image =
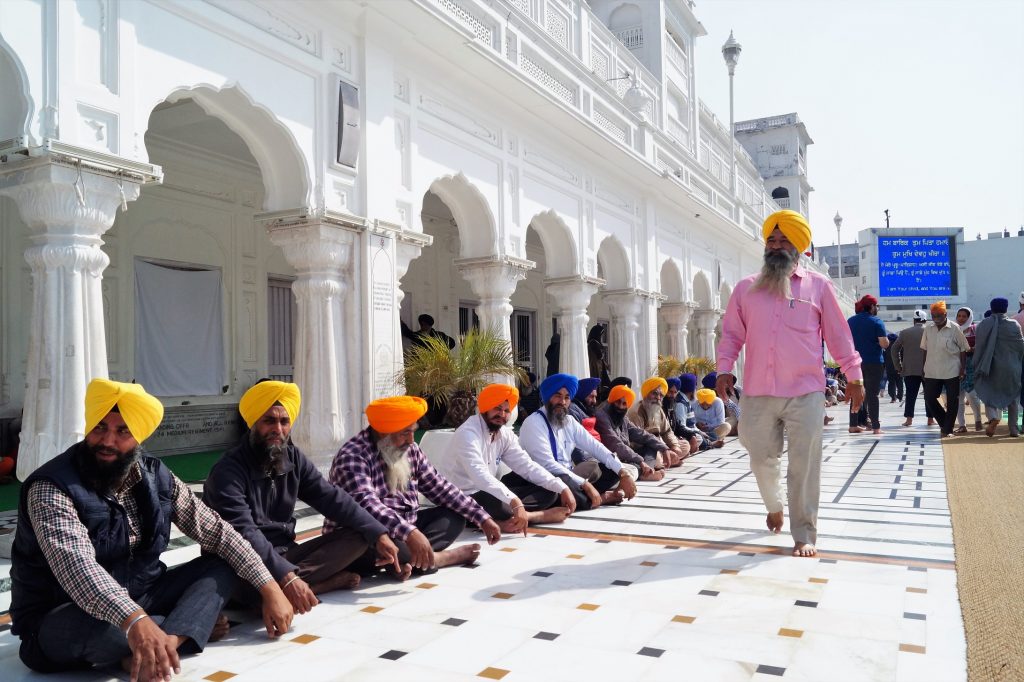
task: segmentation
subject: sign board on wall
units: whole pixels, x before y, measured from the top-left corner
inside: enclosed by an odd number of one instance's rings
[[[956,257],[956,238],[948,235],[921,234],[917,235],[894,236],[880,235],[877,239],[879,296],[884,297],[923,297],[930,298],[953,297],[958,296]]]

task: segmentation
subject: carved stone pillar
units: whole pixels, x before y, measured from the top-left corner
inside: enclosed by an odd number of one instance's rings
[[[511,344],[511,333],[510,320],[513,310],[510,299],[520,281],[525,279],[527,272],[536,266],[532,261],[507,256],[497,257],[458,259],[455,263],[463,277],[468,281],[479,302],[476,310],[482,330],[492,330]]]
[[[698,351],[702,357],[705,357],[713,360],[716,354],[715,333],[715,329],[722,311],[716,310],[697,310],[694,315],[698,336]]]
[[[344,439],[361,425],[356,416],[361,412],[358,369],[362,364],[362,335],[357,314],[345,314],[353,308],[348,303],[351,282],[352,252],[359,231],[366,227],[361,219],[328,213],[322,216],[275,218],[267,227],[270,241],[282,249],[286,259],[296,271],[296,281],[291,285],[297,304],[294,378],[302,393],[302,407],[292,431],[293,440],[322,472],[326,472]]]
[[[545,280],[546,292],[558,310],[558,329],[560,336],[560,346],[559,367],[561,372],[573,374],[580,378],[590,376],[587,346],[587,328],[589,320],[587,309],[593,296],[605,282],[597,278],[572,276]]]
[[[668,327],[668,355],[684,361],[689,355],[687,327],[696,304],[685,302],[679,303],[665,304],[661,306],[661,315]]]
[[[31,269],[33,283],[23,423],[17,473],[20,480],[85,436],[84,398],[86,386],[93,378],[108,376],[102,295],[102,275],[110,260],[102,250],[102,236],[113,224],[118,209],[138,197],[141,184],[160,178],[158,168],[109,157],[101,167],[67,154],[54,154],[10,163],[0,169],[0,195],[11,196],[33,236],[25,257]]]
[[[630,289],[604,293],[603,299],[610,309],[609,342],[611,352],[609,372],[611,376],[626,376],[632,378],[635,384],[647,377],[641,377],[641,371],[637,336],[640,325],[640,316],[642,312],[642,300],[637,291]]]

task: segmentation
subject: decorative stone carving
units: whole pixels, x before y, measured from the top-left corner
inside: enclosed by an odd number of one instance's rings
[[[92,378],[108,376],[102,276],[110,258],[101,250],[102,236],[112,225],[118,209],[138,197],[141,183],[158,178],[158,170],[145,176],[127,172],[119,179],[109,169],[99,170],[69,156],[56,154],[8,164],[0,172],[0,195],[11,196],[32,233],[32,245],[24,253],[32,275],[32,301],[23,424],[17,474],[22,481],[35,469],[84,437],[84,397],[87,384]]]
[[[558,310],[558,330],[561,336],[559,370],[581,377],[589,377],[589,360],[587,352],[587,328],[589,321],[587,309],[593,296],[605,282],[597,277],[572,277],[545,279],[546,292]]]
[[[665,304],[661,306],[661,316],[666,322],[668,329],[668,354],[681,360],[689,356],[687,326],[697,304],[690,302]]]
[[[630,377],[637,381],[643,381],[641,368],[639,362],[638,334],[642,309],[642,300],[637,291],[632,289],[605,292],[603,299],[608,306],[610,313],[609,344],[611,353],[609,374]]]
[[[522,259],[505,256],[483,258],[461,259],[454,261],[460,272],[469,283],[479,302],[476,311],[480,321],[481,330],[494,330],[503,338],[511,343],[510,317],[513,311],[510,299],[520,281],[525,279],[527,272],[537,267],[534,262]]]
[[[697,351],[700,355],[714,360],[716,352],[716,339],[715,330],[719,319],[724,311],[714,309],[697,310],[694,314],[695,325],[697,332]]]

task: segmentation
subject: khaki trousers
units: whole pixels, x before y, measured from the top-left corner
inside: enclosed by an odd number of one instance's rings
[[[820,391],[793,398],[742,395],[741,402],[744,428],[740,431],[739,440],[749,453],[751,469],[755,476],[762,497],[769,512],[783,512],[783,496],[780,478],[784,431],[788,438],[787,484],[791,533],[795,542],[816,544],[816,525],[819,501],[824,405]]]

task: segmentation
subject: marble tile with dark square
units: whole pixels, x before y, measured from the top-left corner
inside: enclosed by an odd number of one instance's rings
[[[644,647],[637,651],[638,655],[647,656],[651,657],[658,658],[665,653],[666,650],[649,647]]]
[[[761,664],[756,668],[755,673],[776,676],[783,676],[786,669],[782,667],[772,666]]]
[[[452,617],[447,619],[440,624],[455,627],[457,627],[467,622],[466,620]]]
[[[801,600],[796,600],[794,605],[799,606],[813,608],[817,608],[818,602],[813,601]]]
[[[548,641],[552,641],[559,637],[559,633],[555,633],[542,631],[533,636],[533,638],[536,639]]]
[[[405,656],[409,652],[405,652],[398,650],[390,650],[380,655],[379,658],[392,661],[397,660]]]

